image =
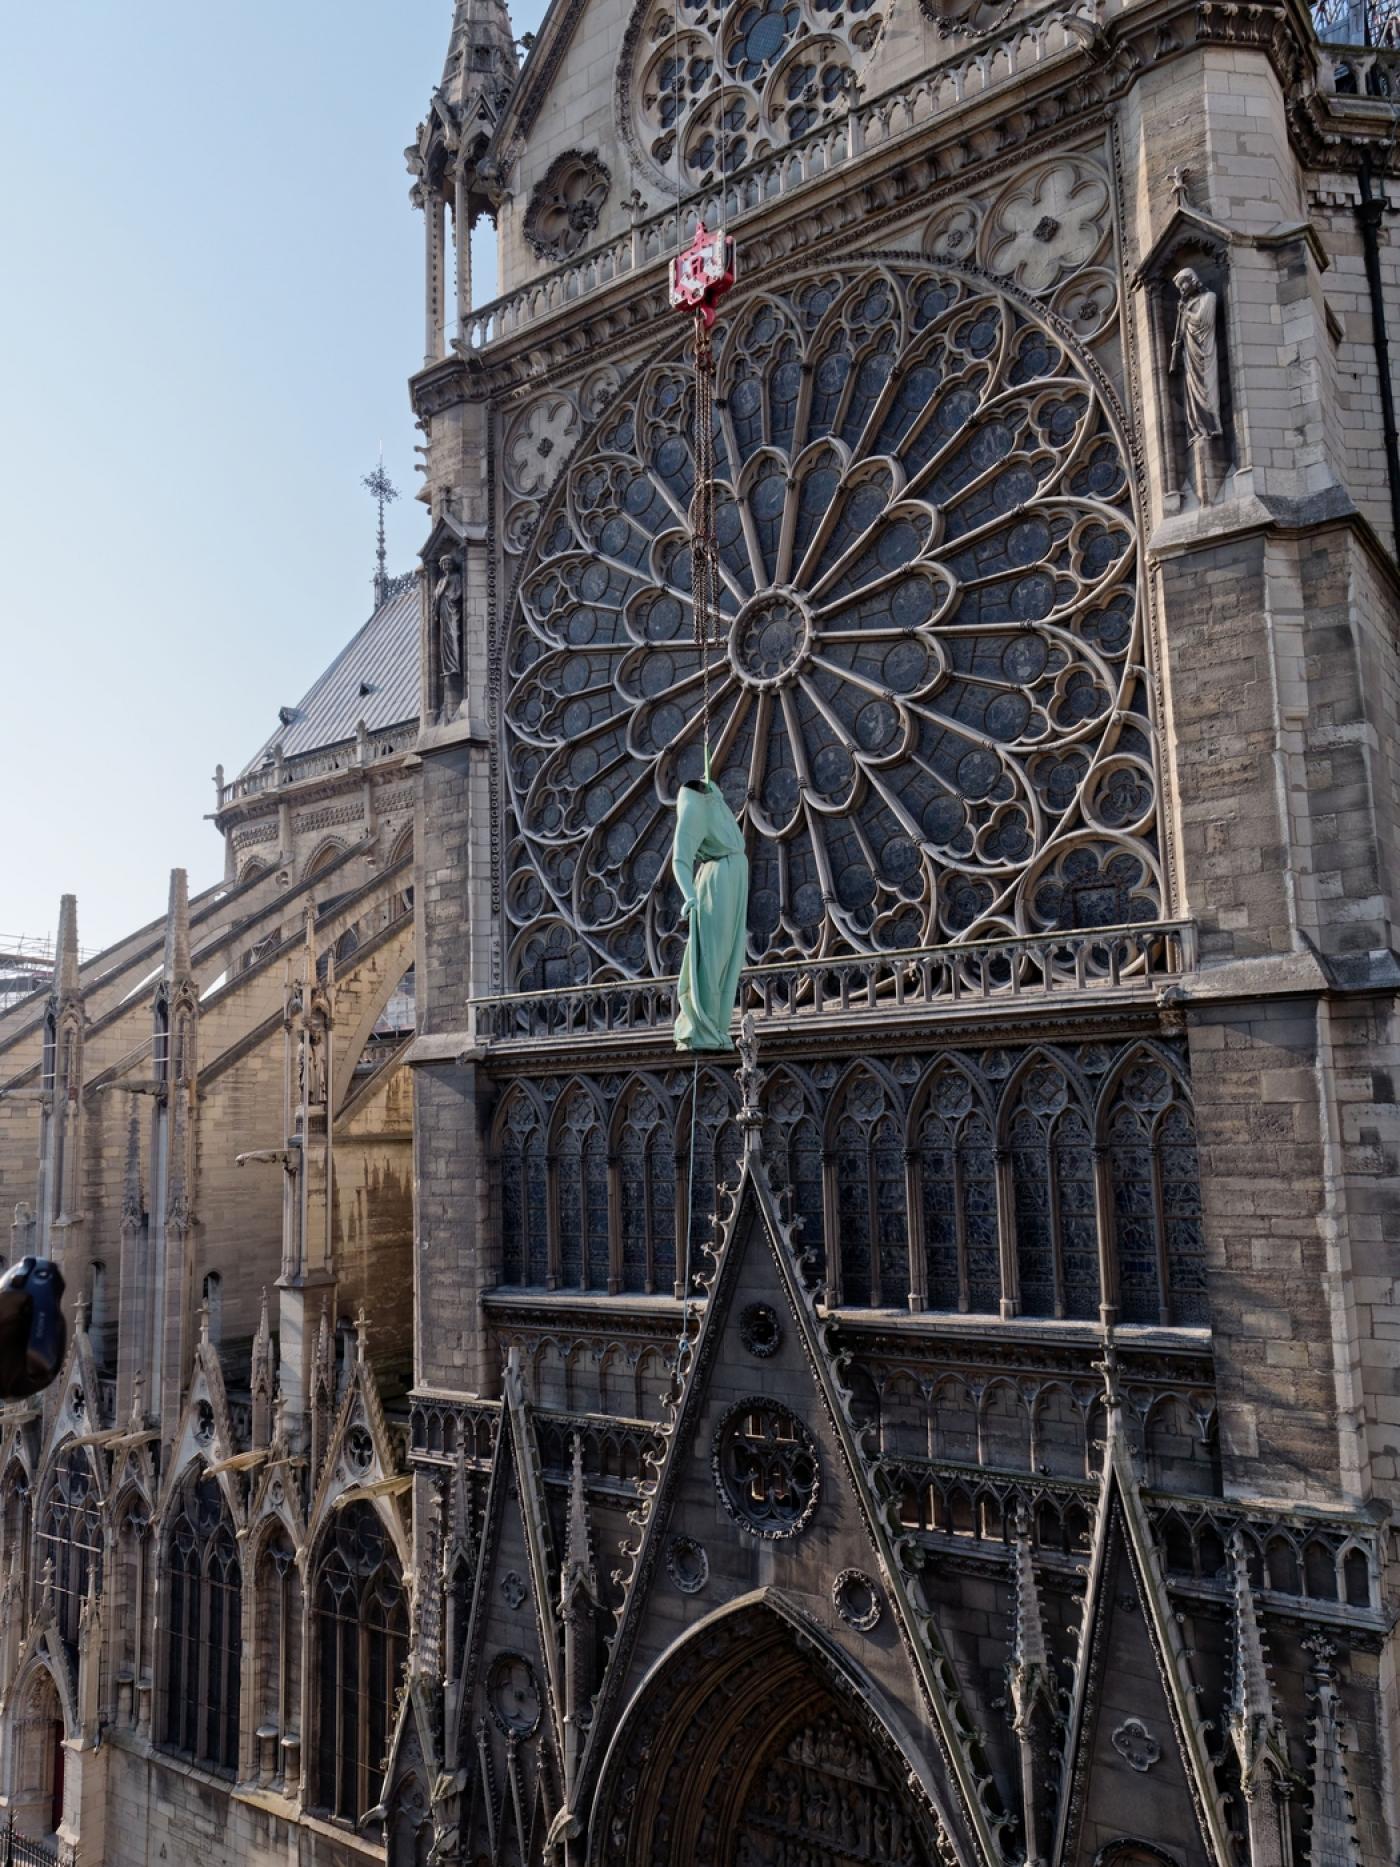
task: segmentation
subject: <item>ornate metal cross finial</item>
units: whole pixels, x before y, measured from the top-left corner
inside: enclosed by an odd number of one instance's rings
[[[386,505],[398,497],[398,492],[385,472],[381,448],[379,461],[372,473],[362,477],[362,484],[376,500],[378,512],[377,551],[377,565],[374,582],[376,608],[384,602],[388,587],[385,524]]]

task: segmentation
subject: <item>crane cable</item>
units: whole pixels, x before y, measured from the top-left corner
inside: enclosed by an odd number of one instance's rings
[[[734,247],[726,231],[727,124],[722,87],[718,98],[719,190],[719,229],[713,235],[699,218],[690,248],[683,248],[682,106],[684,90],[678,0],[673,11],[672,73],[677,195],[677,252],[670,265],[670,303],[674,309],[691,312],[694,378],[692,451],[694,479],[690,504],[692,624],[701,675],[702,779],[711,783],[711,650],[718,645],[719,573],[715,479],[715,368],[711,332],[719,299],[734,285]],[[692,1293],[692,1241],[694,1224],[700,1057],[695,1055],[692,1071],[689,1162],[683,1263],[677,1286],[683,1306],[674,1375],[678,1387],[687,1339]]]

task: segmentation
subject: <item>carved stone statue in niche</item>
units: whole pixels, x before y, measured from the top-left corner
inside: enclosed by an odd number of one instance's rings
[[[1229,475],[1241,467],[1233,409],[1232,377],[1227,318],[1232,236],[1228,228],[1191,203],[1184,169],[1172,175],[1178,206],[1136,275],[1148,301],[1153,371],[1157,387],[1158,432],[1162,455],[1163,511],[1172,515],[1193,502],[1205,507],[1217,501]]]
[[[434,582],[432,594],[433,611],[439,640],[439,662],[444,681],[461,679],[461,632],[463,605],[463,589],[460,561],[454,554],[444,553],[438,557],[438,574]]]
[[[1216,293],[1206,288],[1196,270],[1186,267],[1177,272],[1173,281],[1180,298],[1169,368],[1172,373],[1184,365],[1183,386],[1187,432],[1192,444],[1219,436],[1223,432],[1220,402],[1220,373],[1217,332],[1218,302]]]

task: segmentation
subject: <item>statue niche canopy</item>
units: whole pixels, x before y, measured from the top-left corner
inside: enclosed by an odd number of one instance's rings
[[[757,962],[1155,921],[1161,912],[1152,733],[1142,659],[1133,510],[1124,443],[1092,367],[1026,302],[956,269],[895,261],[845,279],[827,270],[781,293],[753,293],[720,326],[715,440],[722,638],[711,649],[713,773],[746,833],[751,866],[749,961]],[[678,786],[701,771],[701,661],[693,640],[687,515],[694,484],[691,368],[678,346],[620,393],[555,490],[522,577],[506,645],[507,907],[512,925],[512,982],[524,989],[676,971],[682,948],[678,893],[666,865]]]

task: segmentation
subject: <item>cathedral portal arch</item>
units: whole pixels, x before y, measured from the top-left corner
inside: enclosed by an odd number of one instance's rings
[[[728,1605],[687,1634],[653,1669],[631,1700],[605,1755],[589,1828],[588,1867],[659,1867],[682,1859],[722,1867],[764,1867],[801,1849],[843,1849],[899,1867],[938,1867],[942,1827],[923,1758],[872,1679],[853,1667],[788,1598],[771,1588]]]

